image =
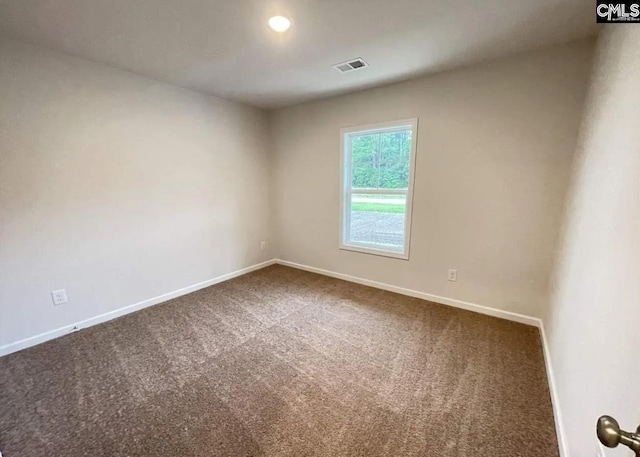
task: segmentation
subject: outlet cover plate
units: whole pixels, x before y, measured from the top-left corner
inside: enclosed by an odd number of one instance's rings
[[[68,301],[65,289],[61,289],[59,290],[55,290],[51,292],[52,300],[53,300],[53,304],[57,306],[68,302]]]

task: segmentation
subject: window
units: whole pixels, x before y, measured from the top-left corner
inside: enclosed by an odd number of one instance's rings
[[[404,259],[409,259],[409,252],[417,125],[417,119],[400,121],[376,125],[342,129],[342,179],[340,248],[343,249]]]

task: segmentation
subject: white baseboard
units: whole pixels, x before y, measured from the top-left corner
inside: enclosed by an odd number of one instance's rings
[[[81,321],[71,324],[24,339],[15,342],[0,346],[0,357],[47,341],[81,329],[93,326],[142,309],[176,298],[225,281],[274,264],[276,260],[272,259],[220,276],[170,292],[121,308]]]
[[[540,327],[540,319],[520,314],[493,308],[478,304],[445,297],[435,295],[384,283],[350,275],[322,269],[275,258],[275,263],[286,266],[319,274],[392,292],[458,308],[464,309],[482,314],[505,319],[533,326]]]
[[[551,397],[555,423],[556,432],[560,454],[560,457],[569,457],[569,452],[567,448],[564,431],[558,395],[555,383],[555,378],[545,329],[543,321],[540,319],[539,329],[541,336],[548,381]]]

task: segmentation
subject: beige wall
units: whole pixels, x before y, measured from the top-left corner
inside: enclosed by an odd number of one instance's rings
[[[268,136],[266,114],[261,111],[161,83],[122,71],[10,41],[0,42],[0,346],[88,318],[245,267],[273,256],[267,251],[260,251],[260,241],[268,236]],[[57,307],[52,306],[50,290],[66,288],[70,303]]]
[[[540,318],[547,301],[548,277],[589,75],[593,41],[582,41],[411,81],[275,111],[271,119],[274,159],[272,172],[274,217],[272,230],[277,236],[277,252],[283,259],[450,298],[472,302]],[[419,117],[419,127],[410,262],[339,250],[339,128],[413,117]],[[458,283],[447,282],[448,268],[458,268]]]
[[[577,158],[567,208],[554,285],[552,305],[545,319],[545,323],[568,454],[573,457],[594,456],[597,445],[594,429],[596,419],[603,414],[614,415],[625,429],[633,431],[640,422],[640,243],[640,49],[640,26],[618,24],[608,26],[601,37],[578,147]],[[610,456],[630,454],[628,449],[607,451]]]

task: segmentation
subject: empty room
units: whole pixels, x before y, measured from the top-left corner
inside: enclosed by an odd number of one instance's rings
[[[395,0],[0,0],[0,457],[343,457],[640,457],[640,3],[573,0]]]

